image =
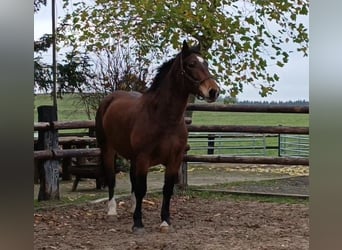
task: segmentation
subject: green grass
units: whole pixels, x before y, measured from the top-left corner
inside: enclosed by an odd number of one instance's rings
[[[275,126],[279,125],[288,126],[309,126],[309,114],[285,114],[263,113],[223,112],[203,112],[195,111],[193,114],[193,120],[192,124],[213,125],[252,125]],[[63,95],[63,99],[57,99],[58,109],[58,120],[64,121],[81,120],[88,120],[88,118],[84,108],[80,102],[79,97],[75,94],[67,94]],[[52,105],[52,98],[48,95],[36,95],[34,99],[34,121],[37,121],[37,113],[36,108],[41,105]]]
[[[309,114],[291,114],[265,113],[254,113],[232,112],[201,112],[195,111],[193,114],[192,124],[211,125],[252,125],[275,126],[281,125],[284,126],[309,126]]]
[[[62,99],[57,99],[57,103],[58,119],[60,121],[70,121],[89,120],[86,112],[85,109],[80,102],[80,101],[79,97],[75,94],[66,94],[65,96],[64,94]],[[36,95],[34,98],[34,121],[37,123],[38,119],[37,107],[43,105],[51,105],[53,104],[51,95]]]

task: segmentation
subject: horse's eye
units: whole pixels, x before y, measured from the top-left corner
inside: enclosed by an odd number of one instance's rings
[[[192,61],[188,63],[188,65],[191,69],[192,68],[196,66],[196,61]]]

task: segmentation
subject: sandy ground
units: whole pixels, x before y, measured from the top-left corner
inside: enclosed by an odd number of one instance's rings
[[[223,198],[204,198],[199,196],[179,195],[174,196],[171,203],[172,229],[168,234],[159,232],[161,199],[157,196],[148,194],[143,205],[143,216],[146,232],[141,235],[136,235],[131,232],[132,218],[129,199],[124,196],[118,199],[118,216],[109,218],[106,214],[107,202],[87,203],[34,210],[34,249],[152,249],[302,249],[308,249],[309,227],[308,207],[307,203],[290,204],[281,204],[273,202],[247,201],[236,200],[229,197]],[[281,168],[277,169],[259,168],[257,172],[254,167],[249,169],[205,167],[197,167],[193,169],[189,166],[189,184],[195,186],[251,180],[255,181],[268,179],[281,178],[270,188],[279,192],[308,193],[308,184],[307,169],[297,168]],[[85,180],[80,182],[76,192],[71,192],[72,182],[61,182],[61,196],[75,197],[86,194],[95,194],[106,198],[107,194],[106,190],[96,191],[94,180]],[[163,172],[156,171],[149,173],[148,182],[148,190],[160,190],[163,182]],[[128,174],[118,174],[117,179],[117,194],[128,194],[130,187]],[[268,191],[266,185],[259,185],[254,183],[246,189]],[[38,185],[35,185],[35,198],[38,189]],[[291,176],[296,177],[282,179]],[[237,189],[242,187],[238,185]]]

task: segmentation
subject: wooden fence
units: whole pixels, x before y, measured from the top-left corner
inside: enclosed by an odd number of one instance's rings
[[[98,157],[100,153],[99,149],[95,147],[91,148],[85,148],[84,145],[95,144],[95,138],[87,137],[74,138],[58,138],[58,132],[68,129],[87,129],[93,132],[95,125],[95,121],[70,121],[66,122],[49,120],[48,122],[39,122],[34,124],[34,131],[39,131],[39,136],[38,141],[49,140],[53,137],[57,137],[58,143],[51,143],[41,142],[39,147],[34,152],[34,157],[35,161],[40,162],[39,168],[43,168],[44,164],[45,174],[40,174],[41,193],[51,193],[51,189],[56,191],[56,195],[41,195],[37,198],[40,200],[54,198],[59,198],[58,181],[58,177],[56,171],[49,171],[49,165],[55,166],[56,161],[65,160],[67,161],[74,157],[81,159],[85,157]],[[233,163],[252,164],[269,164],[292,165],[309,165],[309,158],[289,157],[272,157],[238,156],[210,155],[185,155],[180,174],[180,186],[187,186],[187,162]],[[309,127],[272,126],[250,126],[228,125],[197,125],[191,124],[191,121],[187,120],[188,128],[189,132],[205,132],[210,133],[233,132],[267,134],[309,134]],[[291,106],[269,105],[234,105],[212,104],[189,104],[187,110],[192,111],[227,112],[247,112],[270,113],[309,113],[309,106]],[[83,148],[59,148],[60,144],[77,145],[82,145]],[[48,182],[50,186],[48,188],[43,178],[52,178],[53,182]],[[51,185],[58,185],[52,188]],[[55,136],[50,135],[55,133]]]

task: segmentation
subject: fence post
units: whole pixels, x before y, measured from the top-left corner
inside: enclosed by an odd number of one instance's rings
[[[208,144],[207,153],[208,155],[212,155],[214,154],[215,140],[215,134],[208,134]]]
[[[182,160],[180,168],[179,170],[178,177],[179,180],[177,186],[178,189],[183,191],[187,188],[188,184],[188,164],[186,160],[185,162],[183,158],[183,162]],[[185,157],[190,149],[190,145],[188,143],[186,150],[184,154]]]
[[[183,190],[183,192],[186,188],[188,184],[187,181],[188,177],[187,176],[187,163],[186,161],[182,161],[181,166],[179,170],[179,181],[177,186],[179,190]]]
[[[38,165],[39,172],[40,186],[38,197],[38,201],[45,200],[56,199],[60,199],[59,188],[59,161],[52,159],[50,160],[40,161]],[[45,131],[39,131],[38,135],[38,139],[37,146],[38,150],[50,150],[58,148],[58,133],[56,129],[52,129]],[[54,106],[40,106],[37,108],[38,114],[38,122],[50,122],[57,121],[57,108]]]
[[[278,137],[278,157],[281,157],[281,148],[282,144],[281,139],[282,141],[281,135],[279,132]],[[283,125],[279,125],[277,126],[281,126]]]
[[[62,179],[63,181],[72,180],[72,177],[69,170],[72,165],[72,158],[70,157],[66,157],[62,159]],[[71,146],[66,144],[67,145],[63,145],[63,149],[71,149]]]

